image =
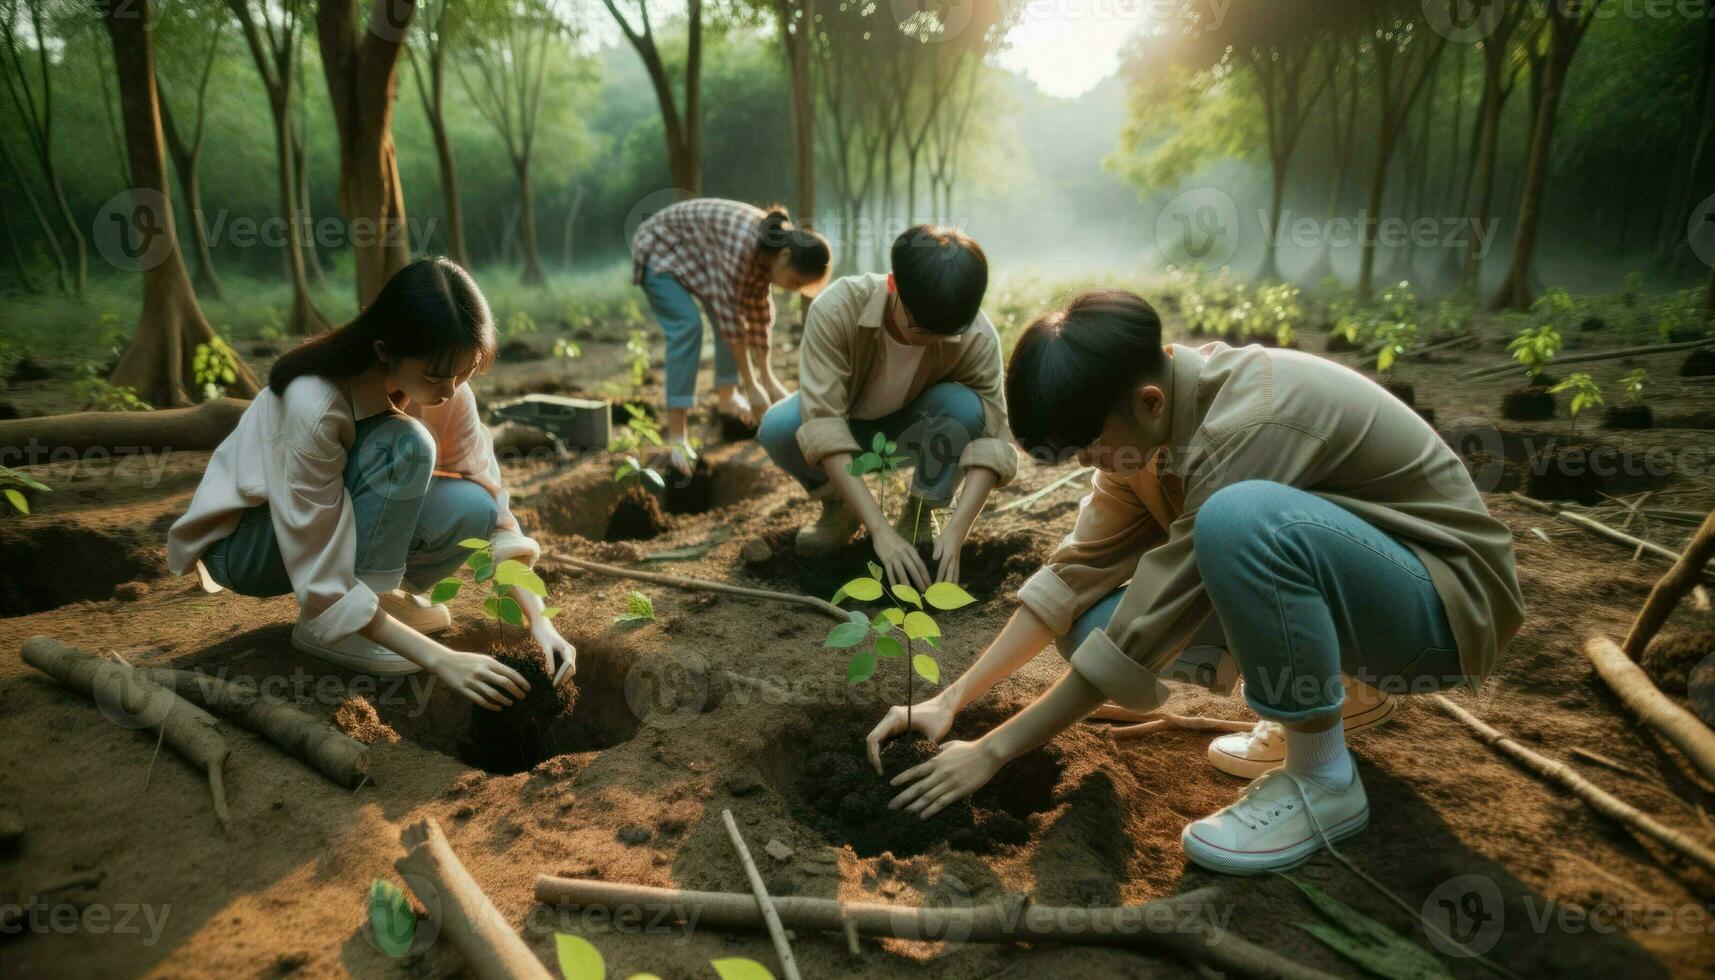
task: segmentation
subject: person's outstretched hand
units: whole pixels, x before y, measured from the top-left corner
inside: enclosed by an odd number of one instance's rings
[[[903,706],[892,706],[866,739],[868,757],[877,774],[883,774],[880,752],[882,744],[896,737],[915,731],[937,745],[950,729],[956,710],[936,697],[910,707],[908,729],[907,722],[907,709]]]
[[[953,527],[947,526],[935,538],[932,558],[939,564],[935,581],[958,584],[960,572],[960,559],[965,535],[958,533]]]
[[[970,795],[990,781],[1004,762],[983,740],[948,742],[931,759],[896,776],[890,784],[895,786],[910,785],[889,803],[889,809],[902,809],[925,820],[933,816],[949,805]]]
[[[566,677],[575,676],[577,652],[575,646],[561,636],[551,621],[544,616],[537,615],[530,624],[531,635],[543,651],[545,671],[556,689]]]
[[[448,684],[457,692],[483,708],[497,711],[525,697],[530,685],[520,674],[492,657],[482,654],[450,651],[432,668],[435,675]]]

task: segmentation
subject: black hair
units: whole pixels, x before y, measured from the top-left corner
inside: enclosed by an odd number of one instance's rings
[[[772,256],[784,251],[788,253],[788,266],[815,283],[827,277],[831,262],[831,248],[826,238],[816,231],[794,225],[784,207],[779,205],[770,205],[758,229],[756,248],[759,255]]]
[[[1111,412],[1126,399],[1141,381],[1163,376],[1168,362],[1161,343],[1161,320],[1151,305],[1137,294],[1119,289],[1092,289],[1075,294],[1062,309],[1041,315],[1025,329],[1016,343],[1005,374],[1009,420],[1016,441],[1040,461],[1054,462],[1095,442]]]
[[[957,230],[941,226],[917,225],[902,231],[891,247],[891,266],[898,295],[916,325],[922,329],[943,336],[957,335],[977,317],[988,281],[988,264],[983,250],[973,239]]]
[[[338,379],[359,375],[377,363],[374,343],[381,340],[391,358],[414,357],[428,361],[430,371],[449,372],[463,354],[475,352],[477,373],[483,371],[494,361],[496,334],[489,305],[471,275],[450,259],[435,257],[415,260],[392,275],[371,304],[346,325],[313,338],[279,357],[270,370],[268,388],[282,396],[291,382],[304,374]]]

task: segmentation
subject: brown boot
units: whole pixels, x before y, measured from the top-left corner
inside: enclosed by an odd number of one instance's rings
[[[838,493],[831,487],[825,488],[828,492],[820,496],[821,512],[816,521],[799,529],[796,538],[796,550],[800,556],[813,556],[833,553],[849,543],[861,524],[857,516]]]

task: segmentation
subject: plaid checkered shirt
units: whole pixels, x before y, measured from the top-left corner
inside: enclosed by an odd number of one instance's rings
[[[710,198],[698,198],[674,204],[644,220],[633,237],[634,283],[641,284],[645,270],[672,275],[701,302],[705,312],[730,345],[767,351],[775,312],[768,269],[758,268],[754,261],[758,233],[765,212],[744,202]]]

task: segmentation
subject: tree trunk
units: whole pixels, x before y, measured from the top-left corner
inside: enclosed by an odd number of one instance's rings
[[[83,298],[87,281],[87,244],[78,223],[74,218],[50,150],[44,139],[39,161],[48,185],[49,193],[58,210],[73,247],[72,285],[74,294],[79,300]]]
[[[340,143],[339,195],[342,212],[350,224],[355,263],[358,306],[365,309],[389,278],[411,260],[404,198],[391,126],[397,64],[416,5],[374,0],[366,28],[360,30],[355,0],[319,0],[316,19],[319,47]]]
[[[6,194],[0,194],[0,226],[5,227],[9,253],[12,258],[16,275],[25,291],[31,294],[39,294],[41,290],[29,272],[5,206]]]
[[[165,93],[160,93],[159,104],[166,143],[178,173],[188,222],[192,231],[196,268],[193,284],[198,291],[218,298],[222,296],[221,284],[215,270],[203,215],[200,188],[200,171],[201,143],[187,144],[177,126]]]
[[[48,245],[50,254],[54,260],[61,292],[66,295],[72,295],[69,263],[56,234],[39,201],[4,141],[0,138],[0,160],[5,163],[12,178],[13,185],[29,206]]]
[[[1376,225],[1380,220],[1385,198],[1387,176],[1396,137],[1392,123],[1384,106],[1382,111],[1384,116],[1377,142],[1377,155],[1364,218],[1371,224],[1364,229],[1361,246],[1362,250],[1357,292],[1360,298],[1367,300],[1372,297],[1375,266]]]
[[[521,219],[521,244],[523,263],[522,282],[526,285],[541,285],[546,279],[540,259],[534,208],[530,157],[526,155],[514,160],[515,173],[517,178]]]
[[[149,0],[102,0],[102,10],[113,45],[125,125],[130,171],[137,184],[134,199],[136,229],[147,232],[143,254],[151,259],[159,251],[161,258],[143,268],[144,299],[135,337],[119,360],[111,379],[113,384],[133,387],[141,397],[156,405],[189,404],[193,387],[191,364],[197,343],[211,342],[216,336],[202,313],[178,248],[171,207],[166,204],[168,190],[149,29]],[[237,379],[226,387],[229,394],[252,398],[260,389],[255,377],[240,359],[235,365]]]
[[[778,22],[791,92],[791,113],[793,129],[795,173],[798,184],[797,214],[799,226],[813,227],[815,211],[814,94],[810,53],[810,32],[815,19],[815,0],[801,0],[802,17],[796,31],[790,30],[791,5],[785,0],[778,0]]]
[[[466,243],[456,160],[441,108],[437,106],[429,121],[435,144],[439,164],[449,257],[462,267],[469,268],[469,255]]]
[[[307,136],[307,124],[295,131],[293,140],[294,170],[297,180],[296,201],[298,218],[296,227],[298,246],[302,255],[308,280],[316,287],[326,287],[327,280],[319,257],[310,202],[311,196],[308,171]]]
[[[302,215],[297,199],[296,156],[289,109],[277,96],[271,96],[270,101],[275,123],[276,154],[281,218],[285,222],[284,253],[289,283],[292,291],[292,306],[287,321],[287,331],[298,336],[324,332],[330,326],[315,305],[309,288],[300,227]]]
[[[1531,280],[1537,235],[1548,176],[1549,157],[1564,79],[1583,30],[1551,4],[1549,50],[1544,59],[1539,103],[1536,111],[1508,272],[1488,304],[1491,310],[1528,310],[1533,298]]]

